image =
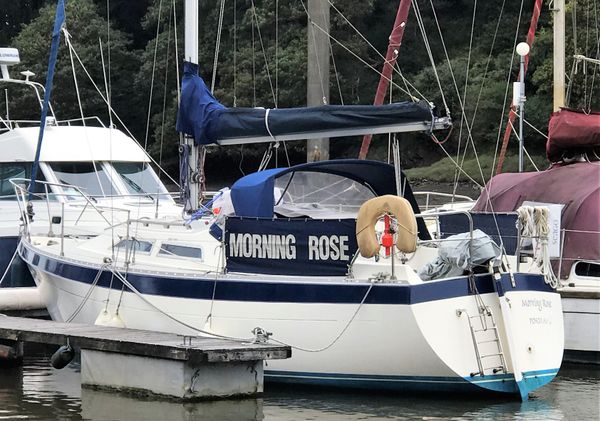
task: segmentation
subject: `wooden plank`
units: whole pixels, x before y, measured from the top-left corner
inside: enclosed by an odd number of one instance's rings
[[[11,317],[0,315],[0,338],[9,340],[64,345],[68,340],[71,345],[79,348],[176,360],[186,360],[215,362],[247,361],[290,358],[291,354],[291,347],[268,344],[259,344],[214,338],[192,336],[191,345],[184,344],[182,335],[124,328],[100,326]]]

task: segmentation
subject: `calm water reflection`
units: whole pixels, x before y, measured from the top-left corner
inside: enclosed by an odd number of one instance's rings
[[[10,369],[0,368],[0,419],[79,420],[196,420],[322,420],[326,421],[341,420],[405,419],[432,420],[448,419],[457,420],[600,420],[600,370],[588,367],[564,367],[555,381],[536,392],[528,402],[522,403],[510,400],[471,398],[467,396],[415,396],[405,397],[305,389],[268,387],[263,399],[256,399],[180,404],[136,399],[109,393],[80,388],[78,367],[75,363],[60,371],[50,368],[47,353],[39,351],[25,358],[24,367]]]

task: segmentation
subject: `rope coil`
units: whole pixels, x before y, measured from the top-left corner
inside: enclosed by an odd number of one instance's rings
[[[541,273],[545,276],[545,282],[555,289],[559,286],[559,281],[556,276],[551,265],[548,246],[549,226],[548,221],[549,215],[549,211],[547,207],[539,206],[522,206],[517,209],[518,217],[518,222],[521,228],[521,236],[533,239],[537,239],[533,252],[533,257],[534,261],[540,269]]]

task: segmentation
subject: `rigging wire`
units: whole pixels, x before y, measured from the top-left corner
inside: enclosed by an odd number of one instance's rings
[[[222,29],[223,25],[223,21],[225,5],[225,0],[221,0],[220,7],[218,24],[217,31],[215,46],[215,50],[213,62],[212,78],[211,85],[211,93],[214,93],[218,63],[218,58],[220,49]]]
[[[341,86],[339,74],[337,67],[334,53],[331,41],[332,40],[328,37],[327,39],[328,43],[331,60],[333,67],[335,76],[336,84],[337,85],[340,103],[342,105],[344,105],[344,101]]]
[[[263,41],[257,14],[255,5],[253,0],[251,0],[253,15],[253,17],[256,23],[256,27],[260,45],[263,56],[265,68],[266,74],[267,72],[267,77],[271,91],[271,93],[275,108],[277,108],[277,101],[270,72],[269,65]]]
[[[415,13],[417,19],[417,23],[421,33],[422,37],[433,72],[439,89],[441,94],[441,98],[444,105],[445,110],[448,116],[450,116],[450,112],[443,90],[433,55],[431,47],[429,42],[420,10],[417,1],[413,0],[412,2]]]
[[[279,66],[278,68],[279,60],[278,54],[279,40],[279,22],[278,18],[279,10],[279,0],[276,0],[275,3],[275,106],[277,109],[279,97],[279,82],[278,78],[279,74]]]
[[[446,60],[450,73],[460,107],[461,111],[461,119],[466,119],[465,108],[463,102],[461,98],[452,66],[445,43],[435,8],[433,4],[433,0],[429,0],[436,25],[439,34]],[[475,157],[482,181],[485,185],[485,179],[472,134],[471,129],[468,124],[466,126],[467,130],[468,140],[470,140],[474,153]]]
[[[109,120],[110,127],[109,132],[109,159],[112,163],[113,157],[113,150],[112,137],[113,125],[111,109],[110,105],[111,101],[109,83],[110,83],[107,78],[104,62],[104,57],[101,39],[99,39],[101,59],[104,79],[107,98],[109,105],[108,104]],[[114,190],[113,173],[112,171],[107,174],[110,180],[110,198],[111,210],[110,214],[111,220],[111,233],[114,228]],[[109,0],[107,0],[107,10],[109,7]],[[110,73],[110,67],[109,69],[109,75]]]
[[[75,67],[75,63],[73,59],[72,49],[69,48],[70,61],[73,78],[79,109],[81,117],[82,124],[84,128],[84,135],[88,149],[90,153],[90,156],[94,156],[91,152],[91,145],[89,141],[87,130],[85,129],[86,125],[85,119],[83,111],[79,86],[76,75]],[[94,171],[102,196],[105,196],[104,188],[102,183],[101,183],[96,163],[96,161],[92,158],[91,160]],[[62,29],[64,34],[67,45],[71,45],[70,35],[65,26],[64,25]]]
[[[361,57],[356,53],[346,46],[335,37],[330,34],[324,29],[316,23],[313,23],[313,26],[322,32],[328,35],[329,38],[364,65],[372,70],[380,76],[382,76],[382,72],[369,63]],[[405,91],[402,87],[390,81],[390,85],[393,83],[396,88],[408,95],[409,93]],[[427,98],[421,95],[422,99],[428,102]]]
[[[499,31],[500,25],[506,2],[506,0],[503,0],[500,10],[493,37],[485,67],[482,78],[482,80],[471,120],[470,127],[473,128],[477,114],[484,87],[487,80],[487,76],[490,64],[493,57],[493,53],[497,37]],[[462,160],[461,162],[461,166],[464,165],[464,161],[466,160],[466,156],[467,148],[465,147]],[[458,176],[455,180],[455,182],[453,190],[453,194],[456,194],[456,190],[458,186]]]
[[[234,0],[233,3],[233,107],[237,107],[237,0]]]
[[[159,5],[155,41],[152,67],[151,76],[149,97],[146,126],[144,144],[144,150],[147,150],[148,141],[150,124],[151,112],[152,107],[153,93],[155,74],[157,58],[159,40],[161,19],[162,6],[163,0],[159,0]]]
[[[501,139],[503,123],[509,95],[510,82],[512,74],[512,70],[514,63],[515,54],[511,54],[510,65],[509,63],[506,81],[506,85],[503,103],[502,105],[500,119],[498,127],[494,156],[490,172],[490,179],[492,178],[494,170],[496,166],[500,144],[500,139]],[[519,35],[519,31],[524,5],[524,0],[521,0],[514,38],[512,50],[510,51],[515,51]]]
[[[255,31],[255,22],[253,18],[251,19],[252,37],[252,70],[253,92],[253,104],[252,102],[253,107],[256,107],[256,60]],[[253,7],[254,10],[254,4]]]
[[[111,111],[126,132],[129,137],[135,141],[137,145],[143,149],[145,154],[151,162],[157,165],[158,169],[164,173],[169,179],[172,182],[179,187],[179,184],[162,168],[158,164],[154,158],[145,150],[141,144],[128,128],[123,121],[112,107],[90,74],[70,41],[68,33],[64,28],[65,40],[69,49],[77,60],[88,79],[92,84],[94,88],[106,105],[110,106]]]
[[[172,6],[171,6],[173,13],[174,40],[175,63],[176,67],[177,96],[177,101],[179,105],[181,93],[180,79],[181,80],[180,76],[179,61],[178,46],[177,25],[177,21],[176,6],[175,1],[177,0],[172,0]],[[181,133],[179,138],[183,139],[183,135]]]
[[[112,87],[111,74],[111,49],[110,26],[110,0],[106,0],[107,18],[107,51],[108,73],[108,77],[105,76],[105,82],[107,92],[107,96],[109,116],[109,122],[111,129],[113,126],[113,122],[110,104],[111,104]],[[107,85],[106,83],[107,79]]]
[[[533,160],[526,148],[523,145],[523,149],[528,158],[530,162],[534,168],[536,172],[539,172],[539,169]],[[513,124],[509,121],[510,127],[511,125],[511,130],[515,136],[517,141],[518,141],[520,142],[520,138]]]
[[[597,3],[598,2],[594,1],[594,17],[596,37],[596,59],[600,59],[600,27],[598,17],[597,7]],[[600,66],[594,66],[594,70],[592,76],[591,84],[590,89],[590,95],[589,102],[587,106],[588,111],[591,110],[593,94],[594,87],[596,75],[597,70]]]
[[[309,30],[312,36],[311,39],[315,53],[314,56],[319,76],[320,85],[322,93],[322,103],[327,106],[327,97],[326,95],[321,66],[317,52],[319,50],[317,46],[315,26],[318,26],[313,20],[303,0],[301,0],[302,7],[303,7],[308,19],[308,23],[313,27],[312,30]],[[322,32],[327,36],[330,32],[322,28]]]
[[[465,77],[463,97],[463,103],[466,105],[468,89],[469,76],[471,57],[473,41],[475,22],[478,1],[475,0],[473,4],[473,9],[468,53],[466,66],[465,69]],[[456,161],[459,161],[461,149],[463,125],[466,119],[465,115],[465,119],[461,118],[459,127],[458,142],[456,156]],[[454,191],[456,191],[459,177],[459,172],[455,170],[454,183]],[[464,152],[461,165],[464,165],[464,162],[468,148],[468,142],[465,142]],[[467,120],[466,122],[467,126],[469,123]],[[452,199],[454,199],[453,195]]]
[[[165,124],[166,114],[166,110],[168,86],[168,75],[169,65],[170,47],[171,41],[172,21],[173,15],[170,9],[169,17],[167,35],[167,45],[165,57],[165,69],[164,73],[163,94],[162,114],[161,123],[160,139],[159,158],[159,166],[162,166],[163,149],[164,141]],[[172,9],[174,3],[171,3],[170,8]],[[159,172],[159,180],[161,180],[161,175]]]

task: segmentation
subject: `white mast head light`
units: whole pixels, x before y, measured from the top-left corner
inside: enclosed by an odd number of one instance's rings
[[[8,80],[10,77],[8,71],[8,66],[16,65],[20,63],[20,59],[18,50],[14,48],[0,48],[0,68],[2,76],[2,79]]]
[[[519,56],[523,57],[529,54],[530,48],[530,46],[525,42],[520,42],[516,47],[516,51]]]

